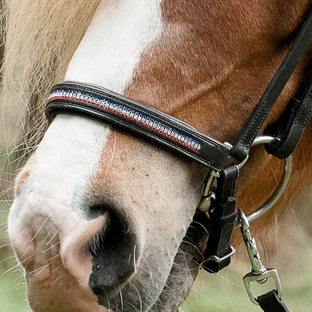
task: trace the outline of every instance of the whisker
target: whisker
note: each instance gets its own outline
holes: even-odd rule
[[[132,286],[135,290],[137,293],[139,301],[140,307],[139,312],[143,312],[143,304],[140,292],[139,291],[135,285],[133,284],[135,283],[129,282],[130,286],[131,284]],[[133,304],[132,306],[134,307]]]
[[[60,245],[60,242],[58,242],[52,245],[48,248],[41,252],[44,253],[45,253],[58,245]]]
[[[56,267],[56,268],[51,271],[51,274],[55,273],[61,266],[62,268],[62,264],[60,264],[60,265]]]
[[[2,248],[11,247],[12,247],[10,243],[7,243],[2,245],[1,244],[0,249]]]
[[[130,253],[129,258],[129,262],[130,262],[132,254],[133,254],[133,262],[135,270],[134,273],[135,274],[137,273],[136,258],[136,251],[137,245],[135,245],[134,248],[133,253]]]
[[[59,253],[50,258],[40,263],[43,264],[48,262],[52,262],[50,261],[56,258],[61,256],[60,255]]]
[[[1,261],[0,260],[0,265],[11,259],[15,259],[15,256],[13,255],[8,257],[7,257]]]
[[[197,246],[188,241],[182,240],[182,243],[187,244],[191,246],[203,257],[203,253],[199,250]],[[180,250],[182,252],[185,254],[186,254],[184,251]]]
[[[144,260],[148,268],[149,269],[145,269],[143,266],[139,266],[140,269],[148,273],[149,273],[149,275],[152,285],[154,285],[154,277],[158,278],[156,277],[158,276],[154,276],[152,273],[152,272],[149,262],[144,258],[146,257],[142,256],[142,260]]]
[[[243,286],[234,282],[234,281],[230,279],[225,277],[225,276],[222,275],[224,274],[218,274],[218,277],[222,280],[226,281],[226,282],[231,284],[239,288],[243,288]]]
[[[12,267],[8,269],[3,273],[1,274],[4,275],[5,275],[15,270],[21,271],[21,267],[20,264],[17,264]]]
[[[124,309],[124,305],[122,291],[119,285],[119,292],[121,307],[121,311],[125,310]]]
[[[51,238],[46,244],[47,245],[49,245],[51,242],[55,237],[58,233],[61,227],[62,226],[59,226],[56,231],[55,233]]]
[[[46,264],[48,265],[43,266],[40,268],[38,268],[32,271],[31,273],[33,273],[35,274],[34,275],[35,276],[36,276],[40,274],[42,272],[48,267],[49,267],[50,264]],[[35,271],[39,271],[37,272]],[[34,272],[36,272],[37,273],[35,273]]]
[[[48,215],[37,231],[33,237],[30,241],[31,242],[34,240],[39,233],[40,231],[44,226],[50,217],[50,215]]]
[[[55,283],[59,280],[65,276],[67,275],[65,274],[63,274],[57,278],[52,282],[49,284],[51,285]]]
[[[196,223],[197,224],[202,228],[203,228],[203,229],[208,235],[209,232],[205,226],[200,222],[198,221],[194,221],[193,219],[192,223]],[[190,225],[190,227],[195,228],[194,226]]]
[[[147,300],[152,303],[154,302],[154,297],[153,292],[155,288],[155,286],[153,283],[152,286],[154,288],[150,289],[149,285],[144,284],[138,277],[139,276],[134,276],[134,277],[138,282],[139,283],[143,286],[142,288],[144,292],[145,296],[145,300]]]
[[[4,224],[3,227],[0,228],[0,231],[4,231],[7,230],[8,225],[6,224]]]

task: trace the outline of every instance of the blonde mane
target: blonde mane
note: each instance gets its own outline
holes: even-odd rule
[[[6,25],[3,35],[5,39],[5,53],[2,70],[3,80],[2,100],[0,108],[0,113],[2,126],[5,130],[4,139],[4,145],[10,148],[20,142],[27,142],[21,146],[24,154],[33,151],[39,143],[46,128],[46,121],[44,117],[44,106],[48,91],[54,83],[62,81],[69,62],[88,26],[100,0],[28,0],[24,1],[16,0],[7,0],[3,5],[2,15]]]

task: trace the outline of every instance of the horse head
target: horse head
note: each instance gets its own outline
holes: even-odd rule
[[[15,199],[9,216],[9,232],[16,255],[25,271],[30,305],[34,311],[176,311],[187,295],[197,274],[209,233],[204,226],[192,221],[202,194],[203,184],[209,171],[206,167],[94,118],[75,114],[63,113],[55,116],[39,145],[16,178]],[[188,1],[156,0],[152,1],[101,1],[79,45],[70,61],[63,79],[101,86],[162,111],[188,123],[204,133],[224,142],[233,140],[284,57],[310,6],[309,1],[291,1],[282,5],[276,1],[257,1],[250,5],[237,0],[225,3],[209,1]],[[259,150],[241,178],[237,195],[239,203],[249,211],[257,207],[270,192],[278,180],[280,164]],[[268,121],[274,120],[280,113],[301,82],[304,63],[290,80]],[[265,174],[266,184],[258,188],[258,182]],[[246,192],[255,193],[254,197],[246,196]]]

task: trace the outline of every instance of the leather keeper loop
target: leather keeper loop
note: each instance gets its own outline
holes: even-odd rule
[[[227,224],[233,225],[234,221],[236,220],[237,214],[237,209],[235,209],[231,214],[220,217],[215,216],[215,215],[212,211],[210,214],[210,218],[212,223],[214,223],[219,226],[223,226]],[[229,203],[228,201],[227,205],[235,206],[236,201],[235,198],[231,197],[233,198],[229,198]]]

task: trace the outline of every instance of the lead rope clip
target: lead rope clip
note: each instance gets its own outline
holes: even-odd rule
[[[280,280],[276,269],[267,269],[261,261],[258,249],[257,248],[255,239],[250,232],[248,219],[242,210],[238,209],[238,218],[240,225],[240,227],[244,241],[251,264],[252,268],[251,272],[245,275],[243,279],[246,290],[250,299],[253,304],[259,305],[258,299],[253,292],[251,285],[252,282],[256,282],[259,284],[263,284],[267,282],[271,277],[275,283],[275,291],[277,292],[277,296],[280,300],[282,295],[282,290]]]

